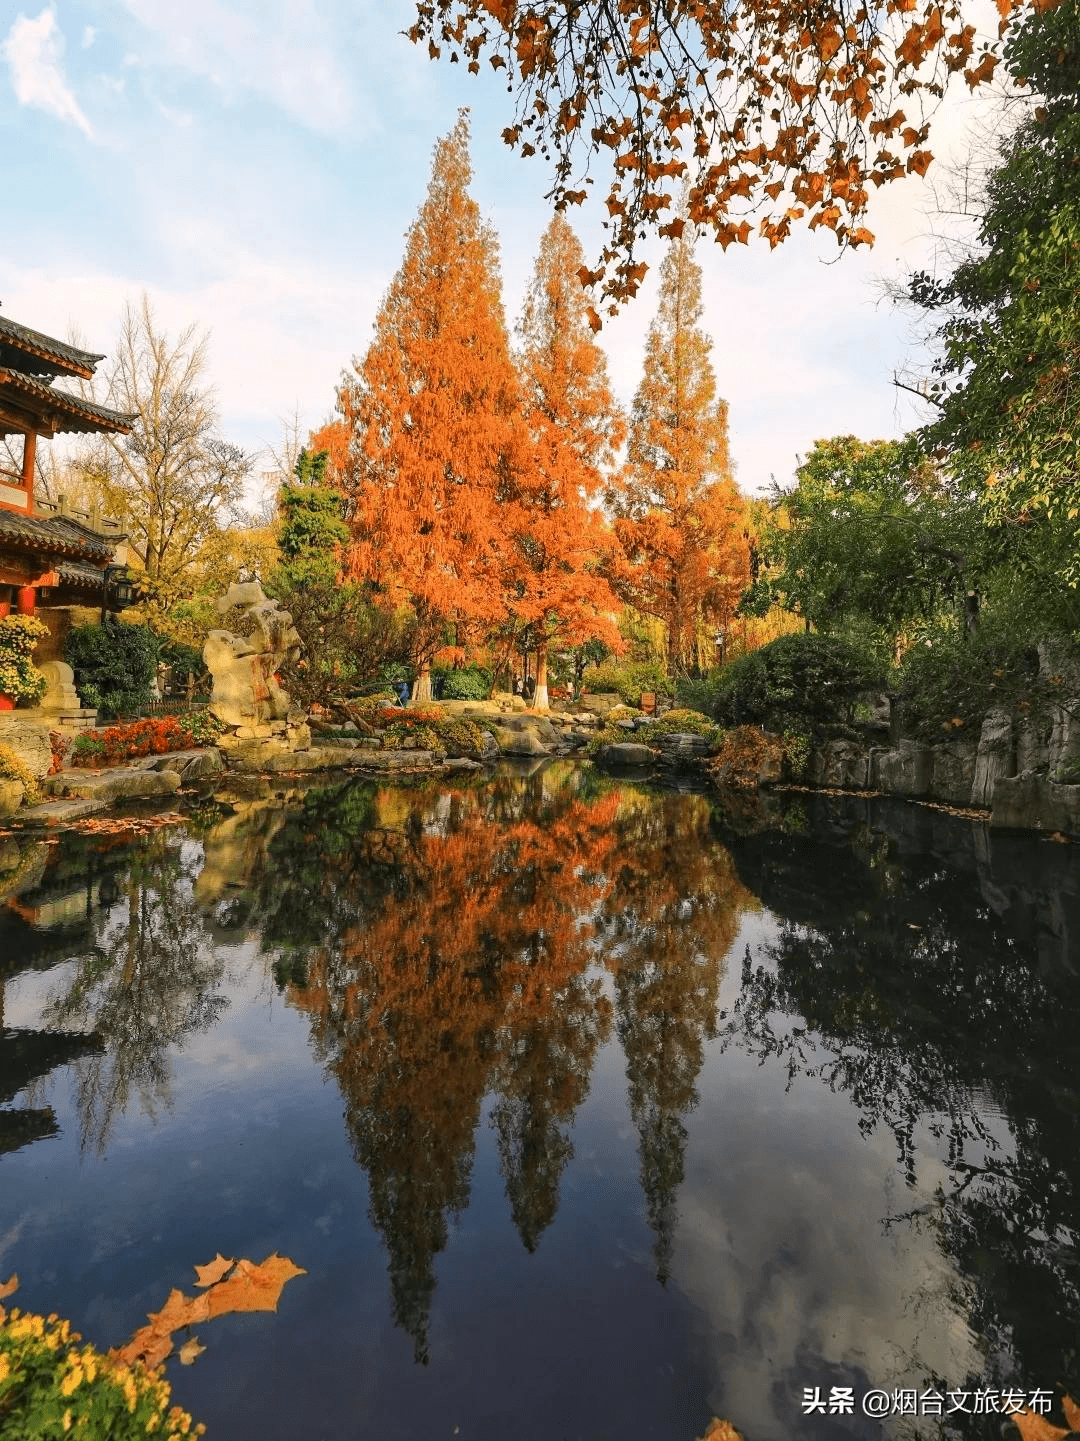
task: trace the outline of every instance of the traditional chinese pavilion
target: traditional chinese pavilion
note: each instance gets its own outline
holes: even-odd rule
[[[104,605],[105,569],[114,561],[117,544],[124,539],[118,523],[68,509],[63,502],[40,501],[34,494],[35,456],[38,438],[67,433],[129,433],[133,417],[110,410],[54,383],[63,377],[90,380],[102,355],[92,354],[0,317],[0,436],[22,438],[21,468],[13,471],[0,461],[0,617],[14,606],[22,613],[33,614],[39,602],[49,607]]]

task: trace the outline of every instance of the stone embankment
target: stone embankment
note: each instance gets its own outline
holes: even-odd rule
[[[1080,704],[1066,700],[1036,721],[996,709],[985,716],[977,740],[948,740],[933,744],[894,733],[887,745],[873,736],[820,742],[811,752],[804,779],[813,787],[882,793],[917,801],[935,802],[955,807],[988,811],[994,828],[1080,835]]]

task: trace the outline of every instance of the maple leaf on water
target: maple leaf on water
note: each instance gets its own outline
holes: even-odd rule
[[[0,1283],[0,1301],[11,1295],[18,1289],[19,1282],[17,1273],[14,1273],[7,1282]]]
[[[288,1258],[273,1254],[257,1265],[243,1258],[235,1262],[218,1254],[212,1262],[195,1267],[198,1286],[205,1288],[200,1295],[190,1297],[174,1287],[160,1312],[148,1314],[148,1323],[137,1331],[123,1347],[115,1349],[112,1354],[130,1366],[140,1361],[150,1370],[159,1367],[173,1351],[173,1337],[176,1331],[228,1313],[263,1311],[276,1311],[282,1289],[289,1279],[306,1273]],[[181,1362],[189,1365],[204,1348],[189,1340],[181,1349]]]
[[[742,1436],[729,1421],[714,1417],[700,1441],[743,1441]]]
[[[1044,1416],[1027,1411],[1016,1413],[1011,1418],[1023,1441],[1060,1441],[1080,1430],[1080,1407],[1068,1396],[1064,1396],[1062,1406],[1067,1422],[1067,1428],[1062,1428],[1052,1423]]]
[[[202,1266],[196,1265],[195,1269],[197,1277],[196,1285],[201,1288],[211,1286],[224,1278],[236,1263],[233,1258],[224,1258],[219,1252],[211,1262]]]

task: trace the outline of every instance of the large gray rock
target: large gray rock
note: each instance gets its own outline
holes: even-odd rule
[[[18,809],[22,802],[24,794],[24,788],[21,782],[12,780],[0,779],[0,817],[8,817]]]
[[[482,745],[480,755],[482,760],[493,760],[498,758],[500,752],[497,740],[490,730],[484,730],[481,734]]]
[[[891,794],[914,798],[926,797],[931,787],[932,759],[930,748],[910,740],[902,740],[898,749],[871,753],[870,783],[872,788]]]
[[[988,713],[983,722],[976,757],[974,779],[971,794],[972,806],[990,808],[996,783],[1001,779],[1013,776],[1017,772],[1012,717],[1005,710],[996,710]]]
[[[596,756],[597,762],[603,765],[615,767],[643,767],[656,764],[657,756],[648,746],[633,742],[620,742],[601,747]]]
[[[18,718],[18,711],[0,714],[0,744],[8,748],[37,780],[47,776],[51,766],[52,756],[48,726],[39,722]]]
[[[1050,744],[1054,723],[1049,715],[1026,715],[1018,718],[1016,726],[1016,770],[1019,775],[1035,771],[1046,772],[1050,763]]]
[[[870,752],[857,742],[841,738],[817,746],[811,751],[807,764],[806,777],[809,784],[820,787],[859,790],[868,788],[870,781]]]
[[[225,772],[225,761],[222,752],[215,746],[174,752],[153,758],[147,768],[157,771],[176,770],[185,786],[200,780],[210,779]]]
[[[502,754],[516,756],[545,756],[550,754],[550,747],[543,742],[535,727],[513,729],[508,726],[491,726],[491,730]]]
[[[933,799],[957,806],[967,806],[971,804],[972,790],[975,777],[977,747],[973,743],[955,741],[932,746],[932,763],[929,795]]]
[[[584,692],[581,696],[578,705],[579,709],[591,712],[597,715],[603,715],[618,706],[623,704],[622,698],[617,692],[605,693]]]
[[[1016,777],[999,777],[994,787],[991,823],[992,828],[1036,830],[1080,836],[1080,786],[1056,784],[1045,777],[1030,774]]]
[[[157,771],[136,768],[132,769],[111,769],[99,772],[71,770],[63,772],[53,780],[52,792],[59,797],[113,802],[120,800],[148,798],[172,795],[180,788],[181,780],[177,771],[168,769]]]
[[[710,743],[706,738],[690,733],[671,733],[656,738],[656,744],[659,748],[661,763],[667,766],[691,766],[699,764],[710,754],[712,748]]]
[[[548,717],[540,715],[506,715],[499,723],[505,729],[517,731],[534,731],[547,746],[557,744],[558,736],[554,726]]]

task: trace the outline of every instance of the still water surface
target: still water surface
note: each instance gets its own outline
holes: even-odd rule
[[[199,1328],[206,1352],[191,1369],[168,1362],[175,1395],[221,1441],[454,1438],[469,1441],[693,1441],[713,1414],[730,1417],[751,1441],[938,1433],[939,1422],[802,1414],[803,1389],[1074,1387],[1080,1382],[1080,1040],[1080,880],[1073,847],[996,837],[964,820],[881,802],[800,797],[725,813],[707,797],[620,785],[566,762],[526,774],[393,786],[358,783],[299,791],[257,782],[150,836],[0,841],[0,1277],[19,1271],[23,1306],[63,1314],[100,1347],[118,1344],[211,1256],[288,1255],[308,1273],[287,1285],[277,1314],[225,1317]],[[1000,1436],[1000,1417],[957,1414],[947,1435]]]

